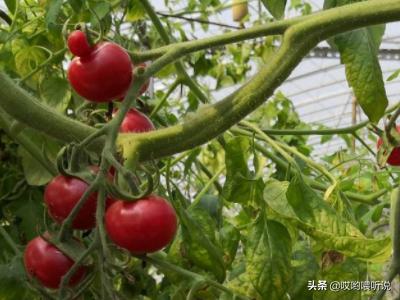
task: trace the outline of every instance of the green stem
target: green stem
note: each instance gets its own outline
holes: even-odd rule
[[[193,282],[191,289],[190,289],[188,294],[186,298],[186,300],[191,300],[195,299],[195,295],[201,288],[204,284],[204,282],[202,281],[198,281],[194,283]]]
[[[98,180],[96,178],[95,181],[89,185],[77,203],[73,208],[66,219],[63,222],[60,229],[58,236],[59,242],[63,242],[67,239],[69,230],[71,229],[71,226],[74,220],[80,211],[81,209],[97,189],[99,186]]]
[[[96,235],[94,239],[91,243],[90,245],[80,256],[74,263],[68,271],[62,278],[60,285],[59,292],[59,300],[61,300],[65,299],[65,296],[66,288],[72,277],[83,263],[85,260],[96,248],[98,244],[98,236]],[[88,274],[85,275],[88,276]]]
[[[103,185],[99,188],[97,202],[96,214],[96,218],[97,234],[99,235],[100,245],[101,245],[100,249],[106,261],[109,261],[110,257],[111,257],[109,251],[107,243],[106,233],[104,225],[104,217],[106,202],[106,193],[105,186]]]
[[[198,165],[198,167],[210,180],[213,176],[211,172],[200,160],[196,159],[196,165]],[[216,181],[214,181],[215,188],[216,188],[221,195],[222,192],[222,186]]]
[[[17,245],[13,240],[6,230],[5,230],[3,226],[0,226],[0,234],[9,246],[12,248],[16,255],[22,254],[21,253],[21,251]]]
[[[151,112],[149,116],[150,118],[158,112],[163,106],[168,98],[171,94],[181,82],[179,79],[177,79],[170,85],[167,91],[163,97],[156,106]]]
[[[212,184],[215,182],[225,169],[225,166],[222,166],[215,174],[205,185],[202,189],[197,195],[191,204],[191,206],[195,206],[199,203],[201,199],[207,192]]]

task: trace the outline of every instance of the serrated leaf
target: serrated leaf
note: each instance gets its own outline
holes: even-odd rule
[[[286,4],[287,0],[262,0],[262,2],[267,10],[271,13],[271,15],[277,19],[281,19],[284,16]]]
[[[313,191],[298,175],[292,179],[291,183],[272,180],[266,184],[264,192],[264,198],[270,208],[298,228],[317,241],[322,250],[336,250],[347,256],[355,257],[366,261],[377,262],[386,261],[390,256],[391,250],[390,241],[390,237],[375,239],[366,238],[359,230],[345,219],[322,199],[322,196]]]
[[[62,78],[56,77],[50,77],[52,78],[47,78],[43,80],[40,87],[42,99],[50,106],[55,109],[60,113],[64,113],[69,103],[71,97],[71,93],[70,86],[67,80]]]
[[[267,220],[262,214],[251,228],[246,245],[246,271],[254,287],[263,299],[279,300],[284,299],[291,280],[291,264],[290,260],[292,248],[290,235],[283,225],[275,221]]]
[[[224,147],[225,149],[226,179],[223,189],[223,198],[230,202],[232,202],[256,206],[262,199],[262,192],[264,185],[264,183],[261,177],[254,176],[248,167],[248,162],[251,152],[252,154],[250,139],[246,137],[235,137],[227,142]]]

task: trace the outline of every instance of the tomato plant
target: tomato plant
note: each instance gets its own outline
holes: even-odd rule
[[[398,0],[363,1],[343,0],[290,1],[280,0],[244,1],[187,1],[129,0],[18,1],[8,0],[0,6],[0,299],[81,299],[169,299],[274,300],[299,299],[398,299],[398,290],[387,291],[396,282],[400,264],[400,225],[399,162],[400,136],[397,125],[400,109],[392,94],[398,85],[400,70],[388,70],[380,59],[395,59],[397,49],[383,49],[397,39],[387,35],[399,29],[400,5]],[[350,126],[316,119],[310,114],[333,114],[339,108],[341,120],[351,115]],[[321,65],[329,65],[323,77],[312,68]],[[347,115],[348,104],[341,104],[342,97],[352,101],[352,113]],[[344,88],[327,96],[321,91]],[[330,106],[325,106],[324,100],[336,101]],[[313,94],[324,94],[314,101]],[[333,64],[325,64],[326,56]]]

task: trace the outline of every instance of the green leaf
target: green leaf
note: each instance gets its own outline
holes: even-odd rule
[[[46,24],[49,28],[53,28],[57,23],[57,18],[61,10],[63,4],[63,0],[50,0],[48,4],[47,11],[45,19]]]
[[[9,12],[12,14],[16,13],[15,12],[16,6],[16,0],[5,0],[5,3],[7,7]]]
[[[224,259],[225,265],[228,269],[233,262],[234,261],[239,244],[240,237],[240,233],[238,229],[232,225],[228,223],[226,223],[222,228],[219,233],[222,248],[224,252]]]
[[[32,191],[32,190],[27,193],[25,193],[18,199],[13,201],[7,208],[14,213],[17,218],[16,221],[17,227],[21,233],[22,231],[25,238],[28,240],[32,239],[37,236],[37,234],[39,227],[37,226],[43,225],[40,223],[43,218],[43,212],[44,208],[43,201],[43,197],[42,193],[36,190]]]
[[[271,209],[317,241],[319,246],[326,250],[336,250],[347,256],[355,257],[364,260],[374,262],[379,262],[386,261],[390,256],[391,249],[390,244],[390,237],[378,239],[371,239],[367,238],[354,226],[345,219],[322,199],[322,196],[318,194],[307,185],[304,182],[301,177],[297,176],[292,179],[291,183],[272,180],[266,184],[264,192],[264,198]]]
[[[60,113],[64,113],[69,103],[71,97],[71,93],[70,86],[67,80],[62,78],[56,77],[51,77],[43,80],[40,87],[42,99],[50,106],[55,109]]]
[[[24,45],[21,44],[20,47],[15,54],[15,59],[16,69],[19,75],[23,77],[29,73],[37,67],[46,59],[46,55],[45,55],[43,50],[36,47]],[[35,76],[32,77],[35,78]]]
[[[400,69],[396,71],[390,75],[387,79],[387,81],[392,81],[400,76]]]
[[[254,172],[250,171],[248,167],[248,162],[251,152],[252,154],[251,148],[250,139],[246,137],[236,137],[226,142],[225,148],[226,180],[223,189],[223,196],[227,201],[232,202],[256,206],[262,199],[262,194],[264,183],[261,177],[255,176]]]
[[[33,296],[29,290],[26,285],[27,280],[21,256],[15,256],[8,264],[4,264],[0,265],[0,280],[1,284],[0,293],[0,299],[14,300],[27,299],[38,299]]]
[[[353,258],[346,258],[344,261],[332,264],[328,269],[323,269],[319,275],[317,279],[322,280],[329,282],[337,281],[342,282],[363,282],[367,276],[366,272],[367,270],[367,263]],[[358,289],[347,290],[345,289],[337,291],[332,291],[328,289],[322,293],[324,293],[324,299],[341,299],[345,300],[364,299],[362,296],[362,289],[356,290]]]
[[[103,1],[99,2],[97,2],[91,7],[93,11],[96,15],[92,14],[91,16],[91,20],[90,21],[93,26],[97,26],[98,24],[98,20],[101,20],[109,14],[111,10],[111,6],[110,3]]]
[[[262,0],[262,2],[266,8],[271,14],[271,15],[277,19],[279,19],[283,18],[285,11],[286,4],[287,0]]]
[[[300,242],[295,245],[295,250],[293,253],[292,263],[293,269],[293,275],[289,289],[289,293],[292,299],[301,300],[305,300],[312,299],[312,292],[308,288],[308,281],[316,279],[320,268],[316,259],[314,255],[309,247],[306,242]]]
[[[352,88],[358,102],[365,113],[372,122],[378,122],[383,115],[388,104],[382,73],[378,58],[378,52],[385,29],[385,25],[378,25],[364,28],[335,36],[330,42],[340,51],[341,61],[345,66],[347,81]],[[325,2],[324,7],[325,9],[344,5],[360,1],[358,0],[338,0],[334,1],[330,0]]]
[[[85,0],[68,0],[68,2],[72,8],[75,12],[75,13],[79,13],[80,12],[82,7],[83,7],[84,1]]]
[[[290,235],[286,229],[282,224],[275,221],[266,220],[262,214],[251,228],[246,245],[246,254],[247,262],[246,271],[254,287],[263,299],[279,300],[284,299],[291,280],[291,264],[290,260],[292,248]]]
[[[31,185],[38,186],[43,185],[49,182],[53,176],[33,157],[22,147],[19,147],[18,151],[20,156],[22,157],[22,164],[26,180]],[[43,155],[44,154],[50,159],[55,159],[60,148],[59,144],[53,140],[48,138],[45,138],[36,132],[25,130],[24,132],[31,138],[31,142],[36,145],[40,149],[44,149]]]
[[[182,239],[181,250],[190,261],[198,267],[204,270],[211,272],[219,281],[223,281],[225,277],[225,265],[223,259],[224,254],[216,237],[216,224],[212,217],[201,206],[192,207],[186,212],[181,206],[177,206],[177,211],[181,223]]]
[[[126,16],[126,21],[129,22],[135,22],[141,20],[143,20],[146,16],[146,11],[142,5],[139,0],[131,0],[129,4],[129,8],[128,12]]]

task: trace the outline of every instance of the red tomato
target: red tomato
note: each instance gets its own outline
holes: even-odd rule
[[[62,223],[67,218],[69,214],[80,199],[85,191],[88,187],[87,183],[78,178],[59,175],[51,180],[49,184],[45,187],[44,200],[47,206],[50,216],[58,223]],[[94,228],[96,224],[96,216],[95,218],[97,199],[97,193],[93,193],[89,197],[72,223],[72,228],[82,230],[86,230]],[[114,200],[107,198],[107,202],[106,205],[109,206]]]
[[[84,57],[88,55],[92,52],[93,49],[89,43],[84,32],[77,30],[71,33],[68,37],[68,47],[72,54],[79,57]]]
[[[55,289],[59,287],[62,278],[75,262],[53,245],[49,243],[39,236],[30,241],[27,246],[24,253],[24,263],[27,273],[38,280],[42,285],[48,288]],[[86,267],[82,266],[81,265],[72,277],[69,283],[70,287],[79,283],[84,277],[87,271]]]
[[[388,158],[387,162],[389,165],[396,166],[400,166],[400,147],[395,147],[392,151]],[[377,142],[377,148],[379,149],[383,143],[383,141],[380,137]],[[400,131],[400,126],[396,126],[396,129],[399,133]]]
[[[75,57],[70,64],[68,71],[68,78],[72,86],[77,93],[88,100],[96,102],[109,102],[113,100],[124,96],[129,88],[132,78],[132,64],[128,53],[121,47],[115,43],[105,42],[95,46],[93,50],[89,55],[82,57]]]
[[[133,202],[128,202],[119,200],[110,206],[106,213],[105,219],[106,229],[111,240],[119,246],[126,249],[135,254],[141,254],[154,252],[163,248],[171,242],[177,230],[177,218],[173,207],[163,198],[155,195],[151,195],[147,197]]]
[[[130,109],[122,122],[119,130],[121,133],[138,132],[145,132],[150,131],[155,129],[154,125],[148,117],[142,113],[135,109]]]

